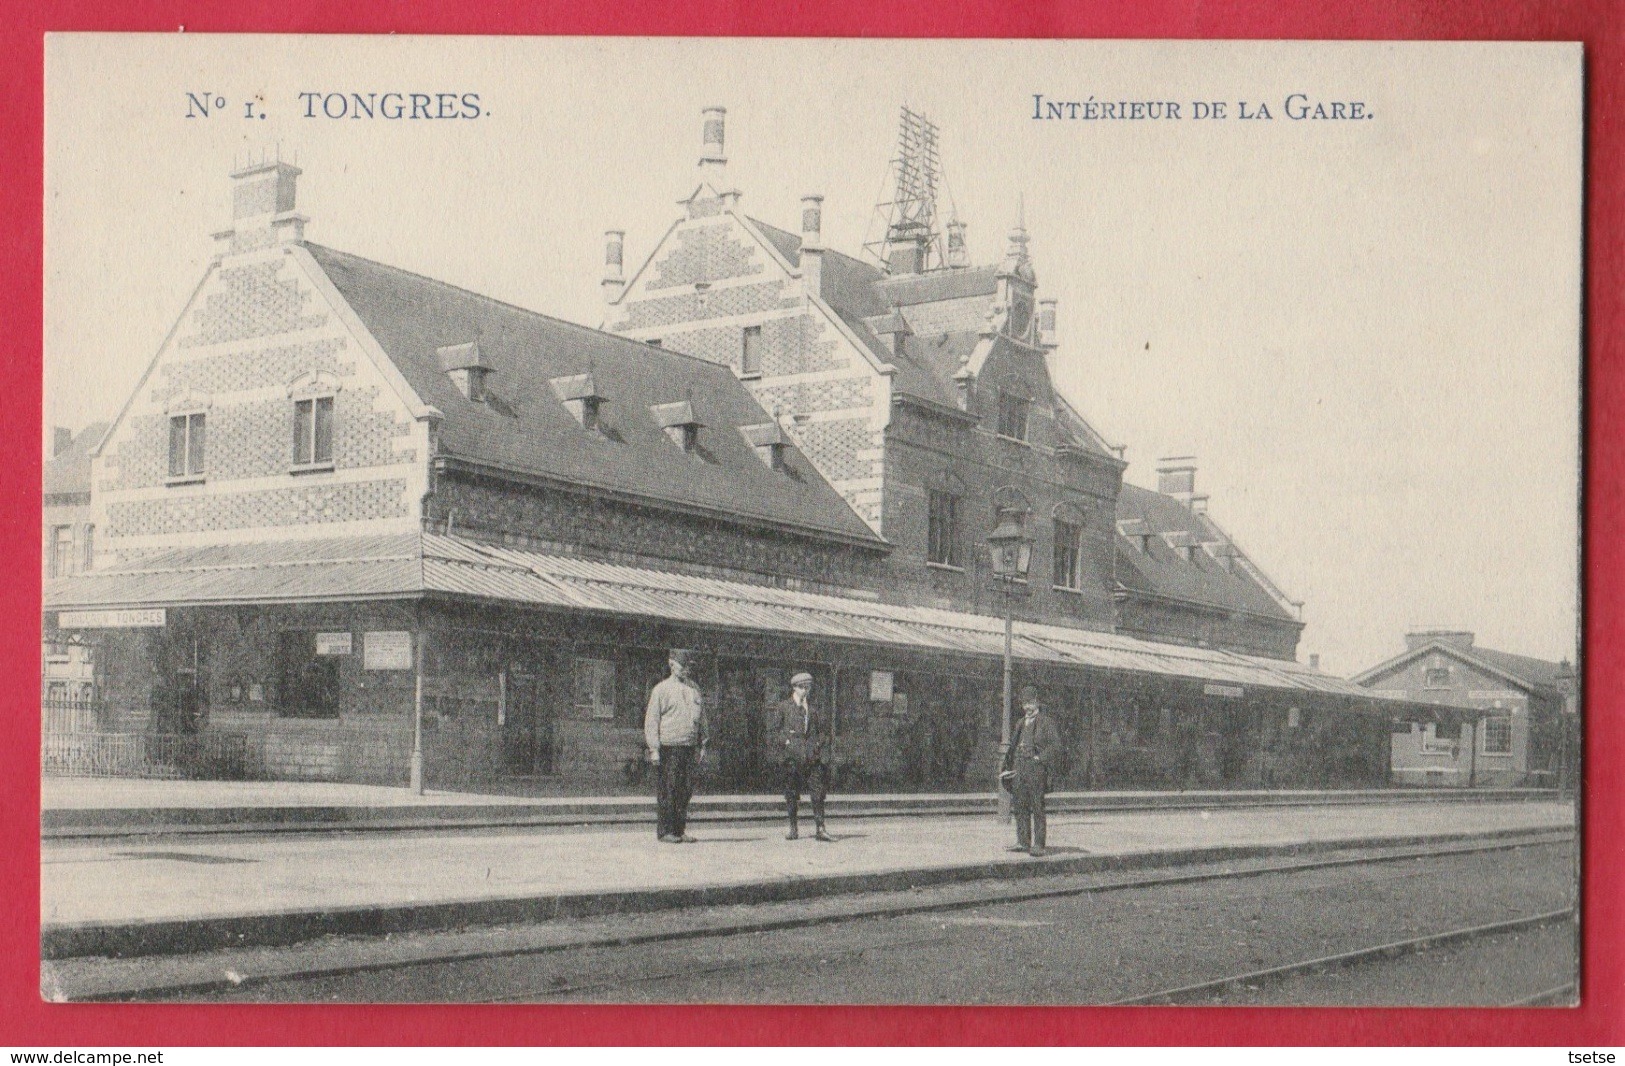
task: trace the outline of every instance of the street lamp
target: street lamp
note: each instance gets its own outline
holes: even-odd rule
[[[1001,773],[1010,748],[1012,719],[1012,650],[1015,583],[1025,580],[1031,561],[1032,539],[1025,531],[1025,508],[1006,506],[999,509],[999,524],[987,538],[990,545],[994,575],[1006,587],[1003,662],[1003,689],[1001,735],[995,787],[1000,819],[1008,820],[1012,814],[1009,794],[1002,787]]]

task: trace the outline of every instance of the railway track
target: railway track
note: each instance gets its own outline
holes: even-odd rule
[[[1169,1005],[1198,1002],[1219,994],[1244,988],[1255,989],[1261,985],[1291,977],[1359,965],[1527,929],[1574,920],[1576,909],[1571,907],[1505,921],[1458,928],[1423,936],[1290,963],[1112,1001],[1108,1006]],[[1572,982],[1513,1001],[1506,1006],[1532,1006],[1545,1005],[1575,991],[1576,985]]]
[[[218,961],[201,962],[195,975],[181,976],[171,970],[166,978],[78,996],[69,987],[65,998],[77,1000],[134,1000],[204,996],[267,985],[309,982],[446,965],[539,956],[570,950],[610,949],[675,942],[718,940],[743,934],[777,932],[875,919],[1220,881],[1235,881],[1266,876],[1571,844],[1574,833],[1545,831],[1490,841],[1393,847],[1236,866],[1216,865],[1145,875],[1060,877],[1046,882],[971,883],[935,893],[889,893],[831,911],[810,914],[804,906],[760,907],[753,913],[709,920],[697,913],[691,921],[518,946],[458,946],[452,936],[443,950],[412,958],[365,958],[365,941],[353,942],[361,958],[345,958],[338,947],[332,959],[292,969],[272,968],[260,973],[233,972],[226,978]],[[800,956],[774,956],[638,975],[634,978],[546,983],[487,998],[459,1001],[496,1002],[603,993],[616,987],[786,964]],[[1405,944],[1384,945],[1139,996],[1122,1002],[1177,1002],[1179,996],[1199,996],[1216,987],[1232,987],[1294,973],[1354,964],[1362,957],[1389,957],[1403,950]],[[859,948],[807,953],[822,958],[913,946],[913,940],[879,940]],[[1451,930],[1405,943],[1420,951],[1425,943],[1445,943],[1473,930]],[[1515,920],[1540,925],[1573,916],[1572,908]]]

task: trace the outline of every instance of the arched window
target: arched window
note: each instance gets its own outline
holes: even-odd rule
[[[339,388],[338,383],[328,375],[320,373],[306,373],[290,384],[288,392],[293,405],[293,445],[292,472],[332,469],[334,464],[334,422],[336,394]]]
[[[1069,503],[1060,503],[1052,511],[1053,537],[1053,583],[1054,588],[1078,591],[1082,590],[1083,560],[1083,538],[1085,527],[1085,518],[1081,509]]]

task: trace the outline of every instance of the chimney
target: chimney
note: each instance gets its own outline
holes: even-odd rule
[[[297,179],[301,172],[298,168],[280,161],[262,162],[232,171],[232,228],[215,234],[216,239],[226,242],[229,254],[247,253],[286,244],[303,243],[303,226],[309,220],[295,211]]]
[[[1190,509],[1194,515],[1206,515],[1208,510],[1209,495],[1204,494],[1192,496],[1189,502]]]
[[[495,370],[482,354],[477,340],[459,344],[442,346],[437,349],[440,365],[463,395],[473,401],[483,403],[487,397],[486,377]]]
[[[58,456],[63,453],[72,443],[74,435],[70,428],[60,427],[53,427],[52,446],[52,457]]]
[[[1311,653],[1308,658],[1309,669],[1318,671],[1320,668],[1320,655],[1317,653]]]
[[[1195,458],[1191,456],[1162,458],[1157,468],[1158,478],[1158,492],[1177,499],[1188,507],[1192,506],[1195,497],[1194,488],[1194,479],[1196,471]]]
[[[918,274],[923,271],[925,254],[925,241],[917,235],[907,234],[896,238],[889,245],[887,263],[888,273],[895,275]]]
[[[1437,642],[1458,648],[1463,651],[1469,651],[1473,648],[1475,634],[1470,631],[1451,630],[1439,628],[1412,630],[1405,635],[1406,651],[1413,651],[1430,643]]]
[[[621,296],[625,287],[623,272],[623,255],[625,231],[609,230],[605,234],[605,260],[603,277],[601,282],[603,295],[606,304],[614,304]]]
[[[1039,303],[1038,326],[1039,343],[1043,348],[1050,349],[1058,348],[1057,320],[1057,299],[1052,297],[1040,299]]]
[[[822,296],[821,280],[824,248],[821,235],[822,195],[810,194],[802,197],[802,214],[800,260],[804,289],[808,296]]]
[[[966,224],[956,219],[947,224],[947,265],[952,268],[962,268],[968,265],[968,252],[965,241]]]
[[[726,208],[731,208],[737,205],[739,193],[730,187],[727,179],[725,145],[725,124],[726,108],[719,106],[713,106],[702,109],[702,151],[699,163],[701,180],[710,183],[721,197]]]

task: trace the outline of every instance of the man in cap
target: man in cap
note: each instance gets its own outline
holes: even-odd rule
[[[1018,843],[1006,850],[1028,852],[1036,858],[1045,855],[1046,823],[1045,798],[1050,770],[1058,763],[1063,751],[1059,730],[1052,718],[1041,710],[1038,691],[1033,685],[1024,685],[1020,691],[1020,701],[1024,714],[1017,725],[1005,758],[1002,777],[1012,778],[1013,801]]]
[[[804,790],[809,794],[816,823],[815,839],[827,842],[832,840],[825,830],[825,803],[830,772],[831,746],[829,713],[813,705],[810,699],[813,682],[811,673],[801,671],[791,677],[791,696],[775,704],[768,720],[770,742],[778,747],[783,767],[785,796],[789,821],[788,840],[798,839],[798,810],[800,795]]]
[[[646,711],[644,730],[649,760],[657,771],[657,837],[662,843],[694,843],[694,838],[686,834],[687,809],[692,793],[692,778],[703,755],[707,737],[707,725],[701,691],[689,676],[698,654],[688,649],[672,649],[668,658],[670,674],[652,688]]]

